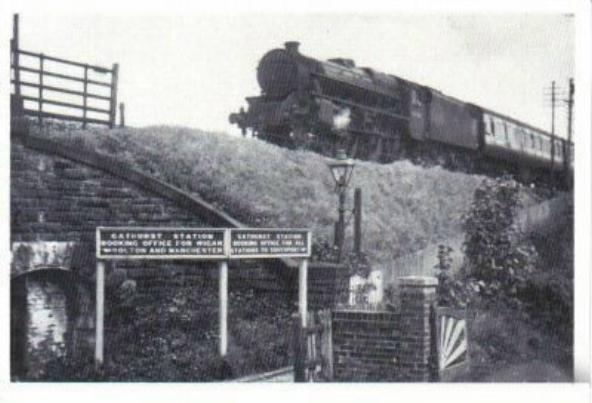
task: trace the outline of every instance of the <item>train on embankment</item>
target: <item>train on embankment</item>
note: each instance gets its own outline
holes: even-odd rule
[[[248,109],[229,115],[230,122],[239,125],[244,135],[249,129],[256,137],[286,147],[301,147],[332,156],[337,148],[345,148],[351,158],[387,163],[401,159],[408,159],[416,163],[441,165],[449,169],[479,173],[511,173],[528,182],[547,181],[551,173],[559,179],[559,183],[566,183],[573,175],[573,143],[527,124],[471,103],[461,101],[432,88],[366,67],[356,67],[353,60],[340,58],[321,61],[301,55],[298,42],[286,42],[285,47],[271,50],[263,56],[257,68],[257,77],[261,90],[261,96],[247,97]]]

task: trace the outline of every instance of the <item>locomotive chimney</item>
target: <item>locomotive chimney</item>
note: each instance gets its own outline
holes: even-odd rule
[[[290,54],[298,54],[299,50],[299,47],[300,43],[296,41],[289,41],[284,43],[286,51]]]

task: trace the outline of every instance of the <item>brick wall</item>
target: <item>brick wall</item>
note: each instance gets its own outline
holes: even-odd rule
[[[349,274],[345,266],[337,264],[314,262],[309,263],[308,290],[309,308],[313,310],[332,308],[338,305],[347,302],[349,291]],[[295,279],[293,284],[297,287],[297,282]]]
[[[244,261],[240,268],[234,271],[234,276],[230,278],[230,288],[241,285],[248,286],[278,294],[278,298],[290,298],[296,312],[297,308],[298,283],[297,270],[287,269],[280,260],[268,260],[263,262],[249,261]],[[347,301],[349,290],[349,273],[347,267],[340,264],[321,262],[309,262],[307,282],[308,294],[308,308],[311,310],[330,309]]]
[[[433,339],[435,334],[431,320],[436,300],[436,279],[431,277],[412,277],[399,278],[401,300],[399,312],[337,310],[333,312],[332,322],[334,377],[336,381],[402,381],[406,382],[429,381],[435,379],[435,355]]]
[[[398,362],[398,370],[400,374],[400,379],[404,381],[428,381],[434,378],[434,371],[435,365],[432,339],[435,335],[432,327],[432,317],[436,302],[436,293],[437,279],[433,277],[420,277],[411,276],[401,278],[399,282],[400,294],[400,304],[401,320],[400,324],[401,334],[401,347]]]
[[[332,323],[334,359],[334,375],[336,380],[343,381],[383,381],[396,380],[397,373],[395,368],[400,346],[400,332],[399,325],[401,316],[397,313],[389,312],[355,311],[339,310],[332,313]]]
[[[28,149],[13,139],[11,151],[11,242],[44,241],[71,241],[77,243],[81,252],[75,268],[91,276],[94,271],[94,243],[96,226],[203,226],[207,223],[197,215],[177,206],[172,202],[151,194],[121,179],[84,165],[52,155],[48,155]],[[154,267],[152,262],[135,263],[121,262],[117,264],[118,270],[125,270],[133,277],[133,268]]]

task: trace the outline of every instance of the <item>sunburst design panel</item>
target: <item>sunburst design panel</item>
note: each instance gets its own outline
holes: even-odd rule
[[[449,316],[441,316],[439,325],[440,327],[439,341],[439,369],[442,370],[461,362],[466,359],[467,351],[467,344],[466,321],[463,319],[459,319]]]

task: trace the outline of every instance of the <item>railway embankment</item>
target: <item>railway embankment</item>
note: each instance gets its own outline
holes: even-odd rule
[[[240,138],[223,134],[170,126],[157,126],[144,128],[130,128],[107,131],[99,129],[75,130],[53,127],[39,134],[75,147],[89,148],[117,158],[142,171],[203,199],[213,206],[225,211],[232,211],[234,218],[247,225],[262,227],[305,227],[313,229],[316,244],[331,243],[337,214],[337,197],[334,191],[334,184],[327,166],[329,159],[311,152],[285,149],[251,138]],[[439,167],[420,167],[404,161],[383,165],[357,160],[351,186],[363,188],[363,249],[375,269],[384,270],[393,266],[396,259],[422,250],[431,245],[453,238],[460,233],[461,218],[471,202],[473,192],[482,180],[481,176],[447,171]],[[536,204],[539,200],[530,193],[523,193],[525,206]],[[346,245],[351,245],[351,227],[346,238]],[[352,208],[350,197],[348,209]]]

